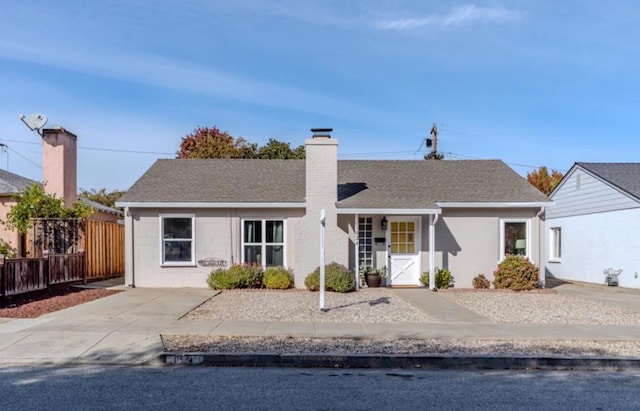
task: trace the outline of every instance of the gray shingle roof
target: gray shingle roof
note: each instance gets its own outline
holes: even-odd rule
[[[118,202],[189,202],[254,203],[303,203],[305,198],[305,162],[301,160],[197,159],[165,159],[156,161],[152,166],[121,198]]]
[[[598,163],[578,162],[577,165],[607,181],[613,185],[640,199],[640,163]]]
[[[17,194],[24,192],[34,181],[29,179],[10,172],[5,170],[0,170],[0,195],[4,195]]]
[[[436,202],[544,202],[550,200],[500,160],[477,160],[445,161],[429,160],[409,161],[400,160],[396,161],[338,161],[339,189],[339,208],[436,208]]]
[[[366,161],[338,161],[338,208],[436,208],[436,202],[544,202],[550,200],[500,160],[429,161]],[[128,190],[118,203],[141,202],[284,203],[305,202],[305,160],[159,160]]]

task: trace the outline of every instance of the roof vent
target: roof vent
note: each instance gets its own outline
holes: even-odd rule
[[[312,136],[314,138],[331,138],[331,132],[334,130],[331,128],[312,128],[311,131],[313,133]]]

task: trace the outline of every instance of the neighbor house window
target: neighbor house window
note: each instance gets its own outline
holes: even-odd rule
[[[501,250],[501,258],[506,254],[525,256],[530,256],[530,239],[529,220],[501,220],[500,246]]]
[[[162,242],[161,243],[161,265],[181,265],[194,264],[194,251],[195,215],[160,215],[160,226]]]
[[[556,261],[561,259],[561,227],[554,227],[550,229],[550,259]]]
[[[285,266],[284,220],[243,220],[243,262],[249,264],[256,264],[267,267],[272,266]]]
[[[372,239],[372,217],[359,217],[358,226],[358,266],[373,267]]]

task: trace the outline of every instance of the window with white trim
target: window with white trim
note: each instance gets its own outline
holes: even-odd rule
[[[555,261],[559,261],[561,258],[561,227],[552,227],[550,230],[550,260]]]
[[[372,248],[373,244],[372,231],[372,217],[358,217],[358,267],[373,267],[373,252]]]
[[[500,256],[501,260],[506,254],[525,256],[530,256],[530,238],[529,219],[515,219],[511,220],[501,219],[500,222]]]
[[[160,215],[161,247],[161,265],[189,265],[194,264],[195,215]]]
[[[242,247],[243,255],[243,262],[247,264],[257,264],[265,267],[285,265],[285,235],[284,231],[285,227],[284,220],[258,220],[243,220],[243,227]]]

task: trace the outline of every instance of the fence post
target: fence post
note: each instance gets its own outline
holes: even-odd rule
[[[83,284],[87,284],[87,276],[86,263],[85,265],[86,259],[86,252],[84,252],[80,254],[82,259],[81,264],[77,264],[77,266],[82,267],[82,278]]]

